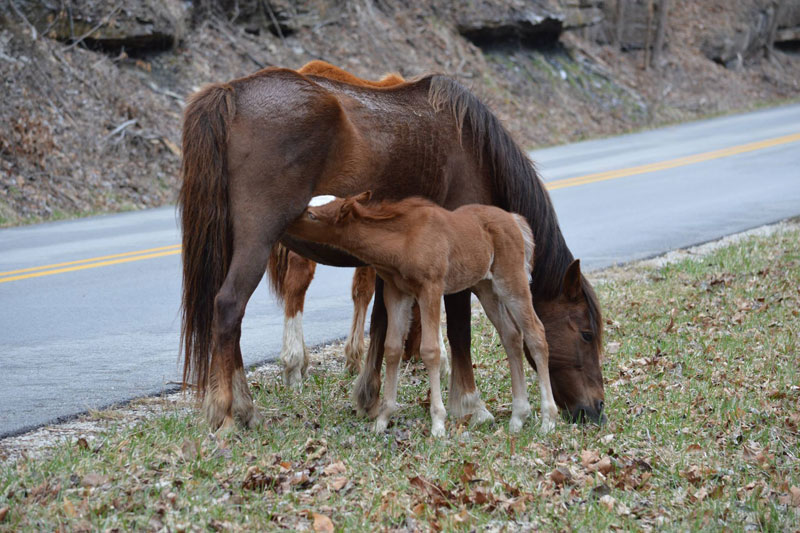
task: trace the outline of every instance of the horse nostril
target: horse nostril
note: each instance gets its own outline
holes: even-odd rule
[[[596,402],[596,409],[599,415],[602,412],[604,408],[604,401],[602,400],[600,400]]]

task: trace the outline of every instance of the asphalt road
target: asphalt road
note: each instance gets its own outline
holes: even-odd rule
[[[173,207],[147,211],[0,230],[0,436],[15,433],[94,408],[161,391],[180,376],[178,350],[180,281],[179,236]],[[607,139],[573,144],[531,153],[550,189],[568,244],[588,270],[662,253],[800,214],[800,104]],[[304,327],[309,346],[342,337],[347,332],[352,311],[349,296],[351,269],[319,267],[307,300]],[[263,282],[251,299],[243,325],[242,348],[246,364],[255,364],[278,356],[284,318]]]

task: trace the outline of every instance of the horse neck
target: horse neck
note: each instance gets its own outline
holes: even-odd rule
[[[366,263],[379,265],[386,264],[385,257],[391,253],[387,251],[387,240],[384,238],[387,232],[398,234],[398,230],[393,232],[390,226],[395,226],[397,219],[373,221],[375,220],[366,221],[359,219],[352,219],[338,228],[338,246],[349,252]]]

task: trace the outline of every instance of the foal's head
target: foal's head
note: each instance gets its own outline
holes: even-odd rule
[[[589,420],[600,423],[605,422],[604,407],[604,390],[600,362],[603,329],[602,319],[596,297],[590,285],[581,274],[579,261],[575,260],[569,266],[564,276],[561,291],[555,299],[534,301],[537,313],[546,329],[549,351],[549,368],[554,398],[558,406],[567,412],[573,421]]]
[[[313,197],[305,211],[288,228],[289,233],[303,237],[308,236],[317,231],[321,231],[325,228],[342,225],[359,207],[370,199],[372,191],[367,191],[357,195],[341,198],[328,195]]]

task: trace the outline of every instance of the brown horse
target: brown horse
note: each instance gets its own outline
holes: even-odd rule
[[[555,427],[557,408],[552,394],[548,368],[548,351],[544,329],[532,306],[528,284],[532,265],[534,245],[532,231],[523,217],[492,206],[471,204],[449,211],[428,200],[417,197],[367,206],[371,192],[336,200],[332,196],[321,206],[312,205],[286,230],[290,236],[336,247],[373,266],[384,281],[384,301],[387,311],[388,325],[384,347],[386,366],[384,401],[376,413],[376,433],[385,431],[390,417],[396,410],[398,371],[404,341],[409,331],[412,305],[416,301],[420,307],[422,336],[420,355],[430,375],[432,436],[444,436],[445,411],[441,396],[439,335],[440,303],[442,295],[471,290],[478,296],[488,316],[499,332],[509,360],[513,400],[509,428],[512,433],[518,432],[531,411],[524,378],[523,345],[527,347],[536,363],[542,399],[542,428],[548,432]]]
[[[287,247],[315,261],[338,266],[362,266],[356,258],[330,247],[282,236],[291,221],[301,214],[314,195],[331,194],[341,197],[371,189],[376,200],[423,196],[450,210],[469,203],[491,204],[523,215],[531,225],[537,245],[531,290],[536,312],[545,326],[550,353],[550,371],[555,402],[574,418],[602,419],[604,393],[600,365],[602,321],[596,297],[565,243],[549,197],[533,166],[490,110],[465,88],[447,77],[434,75],[384,88],[361,87],[281,68],[270,68],[231,82],[209,85],[189,98],[184,115],[182,184],[179,201],[183,233],[183,316],[184,382],[196,381],[211,427],[230,427],[236,418],[248,426],[258,420],[245,379],[239,341],[245,306],[266,268],[271,248],[281,239]],[[487,413],[474,384],[470,353],[470,291],[464,291],[445,297],[452,365],[448,406],[454,416]],[[369,412],[377,403],[387,322],[381,280],[377,282],[372,316],[370,348],[358,384],[357,408]]]
[[[300,387],[309,362],[308,353],[304,343],[302,322],[305,294],[314,276],[316,263],[293,252],[278,244],[272,248],[268,269],[274,294],[283,303],[285,317],[280,361],[283,365],[283,379],[285,384],[292,387]],[[350,332],[345,343],[345,370],[352,373],[359,373],[365,348],[364,337],[366,313],[374,292],[375,272],[371,267],[358,267],[354,274],[351,289],[354,311]],[[399,74],[387,74],[378,81],[362,79],[324,61],[314,60],[301,67],[298,72],[305,75],[312,75],[364,87],[386,87],[399,84],[405,81]],[[410,336],[406,351],[407,358],[419,350],[419,334]],[[415,309],[416,318],[414,333],[419,331],[418,321],[419,311]]]

